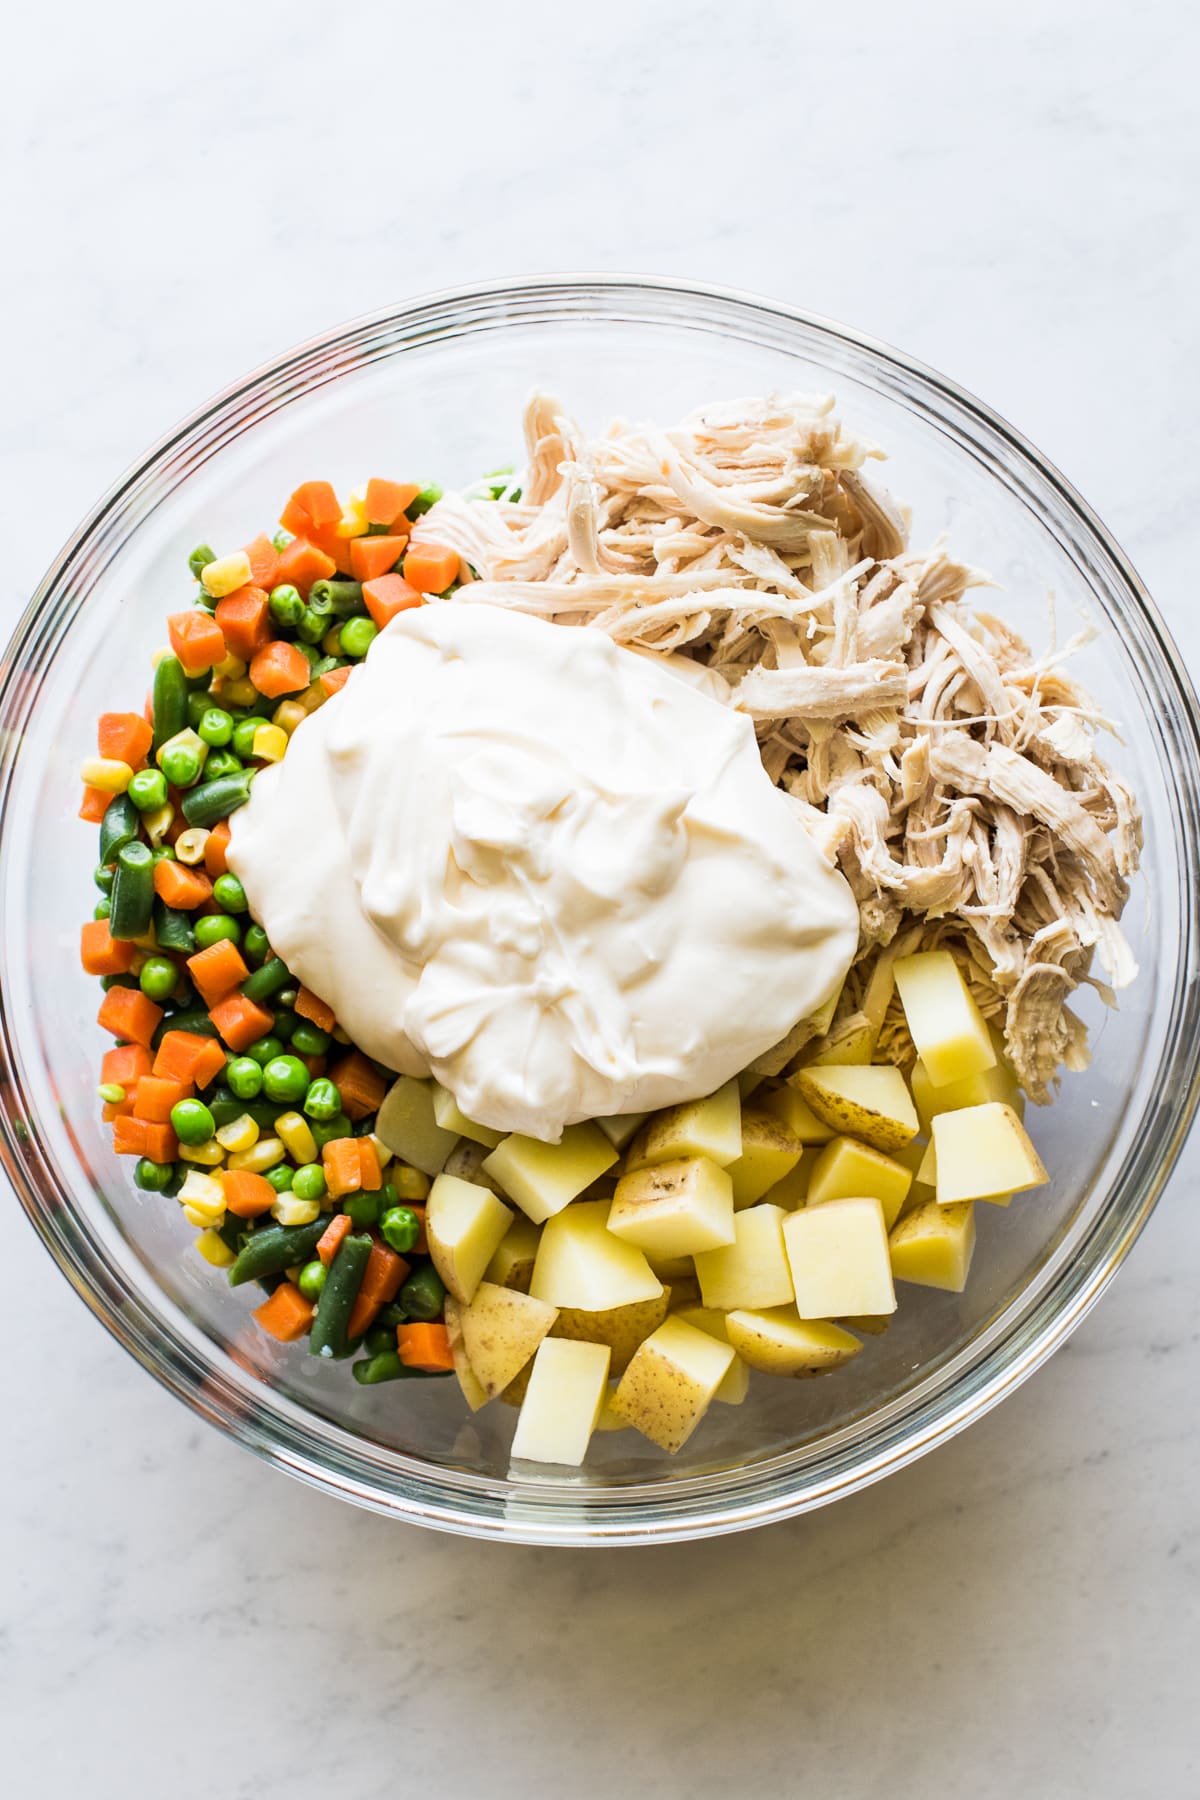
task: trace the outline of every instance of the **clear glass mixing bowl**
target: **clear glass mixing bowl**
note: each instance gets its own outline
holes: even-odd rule
[[[160,443],[99,505],[55,560],[8,650],[0,692],[0,941],[2,1149],[6,1169],[47,1249],[113,1335],[177,1396],[248,1448],[312,1484],[396,1517],[475,1536],[562,1543],[669,1541],[746,1528],[826,1503],[911,1460],[990,1408],[1064,1339],[1099,1294],[1149,1215],[1188,1128],[1197,1098],[1198,723],[1194,695],[1160,619],[1120,550],[1062,478],[986,407],[893,351],[783,306],[660,281],[578,278],[451,293],[364,320],[300,347],[213,400]],[[671,1460],[629,1433],[598,1436],[583,1470],[511,1478],[506,1453],[515,1414],[499,1405],[471,1417],[451,1382],[358,1388],[347,1372],[272,1343],[248,1323],[252,1302],[203,1264],[174,1203],[136,1192],[101,1127],[94,1087],[103,1038],[95,1024],[96,986],[78,971],[78,925],[92,907],[93,830],[77,822],[78,769],[101,709],[139,703],[165,614],[186,599],[185,557],[195,541],[247,542],[299,480],[319,474],[345,487],[379,470],[458,484],[520,456],[521,405],[538,382],[593,428],[619,413],[670,420],[709,398],[784,388],[835,390],[843,413],[890,452],[889,486],[913,507],[915,543],[949,529],[956,552],[998,578],[1005,612],[1040,645],[1054,593],[1061,638],[1087,618],[1098,630],[1074,666],[1124,736],[1112,752],[1141,795],[1147,818],[1147,859],[1126,916],[1142,975],[1114,1013],[1084,995],[1096,1059],[1033,1124],[1053,1185],[1005,1210],[983,1207],[972,1279],[963,1297],[906,1289],[894,1326],[837,1377],[798,1383],[757,1377],[742,1408],[716,1407],[681,1455]]]

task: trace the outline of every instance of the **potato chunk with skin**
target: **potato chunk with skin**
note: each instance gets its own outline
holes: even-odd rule
[[[617,1185],[608,1221],[608,1230],[654,1258],[681,1257],[732,1243],[734,1202],[730,1174],[705,1157],[693,1157],[686,1160],[653,1166],[625,1175]]]
[[[470,1304],[459,1312],[459,1324],[463,1345],[470,1366],[489,1400],[499,1395],[527,1363],[557,1320],[557,1309],[527,1295],[483,1281]]]
[[[582,1341],[606,1344],[611,1352],[610,1375],[617,1376],[623,1373],[640,1344],[660,1326],[667,1315],[672,1291],[665,1287],[658,1297],[600,1311],[592,1311],[575,1308],[560,1308],[551,1335]]]
[[[741,1104],[736,1078],[706,1098],[670,1108],[652,1115],[634,1138],[626,1155],[625,1170],[627,1174],[649,1166],[703,1155],[724,1168],[741,1154]]]
[[[638,1348],[612,1398],[612,1410],[662,1448],[674,1454],[682,1447],[702,1418],[734,1360],[733,1348],[672,1316]]]
[[[434,1115],[438,1126],[490,1149],[502,1142],[504,1134],[491,1128],[474,1123],[462,1113],[453,1094],[435,1079],[431,1084]]]
[[[991,1103],[935,1116],[932,1129],[935,1155],[938,1203],[944,1205],[1024,1191],[1047,1182],[1047,1173],[1015,1110],[1001,1103]]]
[[[812,1206],[840,1199],[866,1195],[876,1197],[881,1203],[887,1228],[894,1224],[913,1181],[913,1174],[903,1163],[849,1137],[841,1135],[819,1152],[808,1182],[807,1205]]]
[[[937,1087],[932,1082],[922,1062],[917,1060],[910,1078],[914,1102],[924,1133],[930,1130],[933,1117],[938,1113],[998,1101],[1010,1105],[1022,1118],[1024,1114],[1024,1097],[1010,1068],[999,1059],[990,1068]]]
[[[761,1310],[739,1310],[729,1313],[726,1323],[730,1344],[750,1367],[772,1375],[805,1377],[823,1374],[844,1365],[862,1350],[860,1341],[840,1326],[824,1321],[802,1321],[792,1306]]]
[[[430,1176],[438,1175],[457,1143],[459,1134],[440,1127],[435,1116],[432,1086],[430,1082],[402,1075],[392,1086],[379,1109],[375,1127],[376,1134],[396,1156]]]
[[[874,1197],[836,1199],[792,1213],[784,1221],[783,1231],[796,1297],[797,1314],[803,1319],[833,1319],[855,1314],[882,1315],[894,1312],[896,1304],[882,1204]]]
[[[828,1065],[800,1071],[796,1078],[799,1091],[812,1108],[834,1131],[860,1138],[887,1154],[901,1147],[919,1133],[919,1122],[904,1076],[892,1065]]]
[[[817,1116],[797,1087],[793,1076],[781,1087],[767,1094],[758,1094],[755,1108],[778,1118],[792,1134],[806,1146],[826,1143],[835,1135],[834,1128]]]
[[[532,1276],[540,1234],[540,1229],[523,1215],[517,1215],[485,1269],[485,1280],[521,1293],[528,1293]]]
[[[729,1342],[725,1313],[693,1304],[679,1308],[675,1315],[686,1323],[724,1343]],[[745,1399],[749,1386],[749,1368],[737,1354],[713,1396],[714,1401],[726,1404],[741,1404]]]
[[[799,1162],[804,1148],[803,1142],[775,1115],[756,1109],[744,1109],[742,1116],[742,1154],[726,1169],[732,1185],[734,1208],[741,1210],[759,1200]]]
[[[698,1254],[694,1260],[704,1306],[728,1311],[737,1308],[762,1309],[790,1303],[795,1296],[783,1238],[783,1223],[786,1215],[781,1208],[763,1202],[734,1215],[735,1241],[731,1246]]]
[[[542,1223],[563,1209],[618,1161],[618,1152],[596,1125],[589,1122],[566,1127],[558,1144],[550,1144],[516,1133],[504,1139],[485,1159],[483,1168],[534,1223]]]
[[[581,1465],[606,1396],[610,1354],[605,1346],[546,1337],[534,1357],[512,1444],[512,1459],[576,1466]]]
[[[944,950],[919,952],[895,961],[894,976],[910,1035],[931,1082],[938,1087],[993,1067],[996,1059],[988,1027],[951,953]]]
[[[909,1203],[902,1210],[901,1217],[917,1205],[936,1198],[937,1175],[936,1170],[936,1150],[932,1139],[925,1148],[920,1166],[915,1177]],[[1013,1196],[1011,1192],[982,1195],[977,1197],[979,1202],[1005,1207],[1010,1205]]]
[[[801,1064],[806,1067],[829,1065],[864,1065],[870,1063],[878,1040],[878,1027],[860,1011],[847,1016],[824,1037],[817,1040],[801,1053]]]
[[[449,1293],[445,1300],[444,1316],[448,1340],[456,1378],[466,1403],[472,1412],[480,1410],[487,1402],[489,1397],[471,1366],[462,1337],[461,1323],[462,1307]]]
[[[451,1294],[464,1305],[470,1302],[491,1259],[512,1222],[513,1214],[490,1190],[445,1174],[434,1179],[427,1204],[426,1225],[430,1252],[435,1268]]]
[[[971,1203],[941,1206],[934,1199],[904,1215],[889,1235],[889,1252],[894,1279],[960,1293],[965,1287],[975,1242],[974,1208]]]
[[[659,1298],[665,1290],[641,1251],[611,1234],[607,1228],[610,1207],[607,1201],[580,1201],[546,1222],[538,1249],[530,1290],[533,1296],[555,1306],[590,1312],[601,1312]]]

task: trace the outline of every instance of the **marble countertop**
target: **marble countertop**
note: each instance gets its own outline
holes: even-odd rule
[[[1129,10],[1104,0],[1045,0],[1036,9],[932,3],[811,8],[771,0],[503,8],[209,4],[194,22],[145,0],[67,4],[9,25],[10,77],[0,130],[9,182],[0,204],[8,271],[0,304],[10,346],[0,426],[7,551],[0,578],[4,630],[77,517],[147,443],[212,390],[289,343],[346,317],[443,284],[559,267],[656,270],[775,293],[898,343],[989,399],[1063,467],[1119,535],[1198,669],[1200,620],[1193,601],[1200,390],[1195,15],[1166,0]],[[260,1467],[174,1403],[108,1340],[18,1219],[7,1233],[0,1367],[9,1442],[0,1479],[0,1729],[7,1793],[171,1797],[447,1794],[820,1794],[1114,1800],[1145,1790],[1171,1800],[1200,1792],[1193,1671],[1200,1646],[1196,1281],[1195,1143],[1126,1271],[1066,1349],[999,1411],[929,1459],[835,1509],[739,1539],[643,1552],[511,1550],[441,1538],[354,1513]]]

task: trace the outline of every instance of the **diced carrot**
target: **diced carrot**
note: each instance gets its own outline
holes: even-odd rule
[[[231,835],[228,820],[221,820],[209,833],[205,844],[204,855],[205,870],[211,881],[228,870],[226,854]]]
[[[385,574],[395,567],[408,541],[407,535],[391,536],[364,536],[350,540],[350,556],[353,575],[360,581],[370,581]]]
[[[376,1242],[372,1247],[362,1281],[348,1321],[347,1335],[351,1340],[363,1334],[370,1326],[381,1307],[394,1299],[409,1272],[409,1264],[387,1246]]]
[[[140,1045],[130,1043],[114,1047],[106,1052],[101,1060],[101,1079],[103,1083],[121,1085],[129,1092],[142,1077],[151,1073],[151,1058],[148,1050]]]
[[[319,677],[320,685],[326,694],[330,696],[340,691],[346,684],[353,671],[349,666],[326,671]]]
[[[226,650],[223,634],[214,619],[202,607],[168,616],[168,633],[172,650],[182,665],[186,676],[194,676],[205,672],[224,659]]]
[[[380,631],[399,613],[424,604],[424,596],[399,574],[389,573],[363,583],[363,599],[369,614]]]
[[[255,1309],[252,1315],[263,1330],[282,1343],[296,1342],[307,1333],[310,1328],[315,1310],[314,1303],[305,1298],[293,1283],[284,1280],[273,1292],[265,1302]]]
[[[187,965],[190,976],[207,1006],[213,1007],[249,976],[249,970],[236,946],[223,938],[187,959]]]
[[[397,1347],[401,1362],[407,1367],[419,1369],[429,1373],[447,1371],[453,1368],[447,1328],[441,1323],[413,1323],[397,1326]]]
[[[330,1266],[344,1237],[348,1235],[352,1228],[352,1220],[344,1213],[337,1213],[332,1216],[326,1229],[319,1240],[316,1247],[317,1255],[326,1268]]]
[[[146,1122],[128,1115],[118,1115],[113,1122],[113,1148],[116,1154],[144,1156],[148,1154],[147,1147],[148,1126]]]
[[[306,987],[301,985],[298,990],[295,1011],[322,1030],[328,1032],[332,1030],[336,1022],[333,1009]]]
[[[274,1022],[274,1014],[235,990],[209,1009],[209,1016],[226,1045],[239,1055],[260,1038],[268,1034]]]
[[[424,543],[410,549],[403,563],[403,577],[412,587],[426,593],[442,593],[457,579],[459,570],[459,556],[456,550],[436,544]]]
[[[130,941],[112,939],[107,920],[93,920],[85,923],[81,929],[81,963],[85,973],[98,976],[128,973],[138,951]]]
[[[336,570],[347,576],[353,574],[350,558],[350,545],[353,540],[339,536],[335,524],[322,527],[312,524],[306,534],[309,540],[334,562]]]
[[[302,532],[280,554],[276,577],[276,582],[294,585],[306,599],[314,581],[331,578],[336,572],[336,561],[312,543]],[[306,523],[305,531],[311,527]]]
[[[226,1170],[220,1176],[227,1210],[242,1218],[258,1217],[268,1212],[278,1197],[275,1190],[263,1175],[246,1170]]]
[[[173,1162],[178,1154],[178,1139],[172,1126],[168,1123],[146,1123],[146,1148],[145,1153],[148,1158],[159,1163]]]
[[[153,1035],[163,1017],[163,1009],[151,1001],[138,989],[114,986],[105,993],[97,1017],[97,1022],[115,1036],[149,1049]]]
[[[362,1167],[359,1152],[359,1140],[352,1138],[339,1138],[331,1141],[324,1146],[322,1152],[322,1162],[329,1193],[336,1198],[360,1191],[362,1187]]]
[[[102,1118],[104,1122],[111,1123],[120,1117],[132,1117],[134,1108],[134,1097],[133,1093],[128,1093],[124,1101],[117,1103],[106,1102],[102,1109]]]
[[[363,1189],[370,1192],[377,1191],[382,1185],[382,1173],[377,1152],[374,1143],[367,1137],[356,1139],[359,1147],[361,1185]]]
[[[358,1121],[379,1108],[387,1091],[387,1084],[359,1050],[351,1050],[339,1059],[330,1071],[330,1078],[338,1088],[344,1110],[352,1120]]]
[[[276,640],[255,654],[250,664],[250,679],[259,692],[271,698],[293,693],[307,687],[311,680],[310,664],[298,648],[284,640]]]
[[[78,811],[78,817],[86,822],[99,824],[114,796],[110,792],[85,785],[81,804]]]
[[[251,584],[268,592],[276,585],[279,556],[270,538],[261,533],[253,542],[244,548],[251,565]]]
[[[211,1037],[193,1032],[171,1030],[163,1034],[153,1065],[153,1075],[206,1087],[225,1067],[225,1055],[218,1041]]]
[[[309,533],[314,529],[312,520],[306,509],[293,498],[289,498],[280,515],[280,524],[296,537],[307,538]]]
[[[105,713],[99,717],[97,737],[99,756],[121,761],[136,769],[149,752],[153,736],[152,729],[141,716],[135,713]]]
[[[216,624],[220,627],[228,653],[248,662],[271,641],[271,627],[267,591],[256,585],[246,585],[218,601],[215,611]]]
[[[342,506],[332,485],[326,481],[307,481],[294,490],[291,499],[304,510],[316,527],[336,526],[342,516]]]
[[[413,1254],[427,1255],[429,1250],[426,1225],[426,1208],[422,1205],[408,1203],[418,1220],[419,1231],[417,1240],[413,1247]]]
[[[391,527],[407,510],[421,490],[416,484],[402,484],[379,478],[371,478],[367,484],[365,499],[365,510],[368,521],[373,524],[380,524]]]
[[[180,1081],[150,1074],[141,1078],[138,1084],[133,1110],[134,1117],[157,1124],[169,1122],[172,1107],[180,1101],[191,1097],[193,1092],[192,1081]]]
[[[167,907],[179,910],[194,910],[209,901],[212,895],[212,882],[199,869],[165,858],[154,866],[154,889]]]

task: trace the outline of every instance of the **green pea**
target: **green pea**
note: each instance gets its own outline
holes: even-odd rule
[[[178,861],[177,855],[175,850],[172,846],[164,844],[152,849],[152,864],[156,865],[163,860]]]
[[[375,1325],[364,1335],[363,1348],[371,1357],[395,1351],[397,1342],[395,1329],[386,1325]]]
[[[243,761],[251,760],[254,755],[254,735],[262,721],[256,717],[240,720],[234,727],[232,735],[232,751]]]
[[[216,560],[216,553],[206,544],[200,544],[191,553],[188,560],[189,569],[194,578],[200,580],[203,569]]]
[[[357,1229],[368,1227],[377,1223],[380,1215],[380,1195],[374,1191],[360,1191],[348,1195],[343,1199],[342,1208]]]
[[[261,1091],[263,1084],[262,1069],[257,1061],[248,1056],[238,1056],[227,1064],[225,1072],[226,1083],[236,1098],[247,1100],[255,1099]]]
[[[177,788],[188,788],[198,780],[203,766],[203,759],[200,753],[191,743],[166,745],[161,754],[161,771],[169,784]]]
[[[326,1177],[320,1164],[316,1162],[302,1166],[295,1171],[292,1182],[292,1190],[296,1197],[303,1200],[322,1200],[325,1196],[327,1189]]]
[[[323,1150],[326,1144],[338,1138],[351,1136],[353,1132],[352,1123],[345,1113],[339,1112],[336,1116],[328,1120],[313,1119],[311,1126],[312,1134],[318,1150]]]
[[[245,892],[241,882],[235,874],[228,872],[218,876],[213,885],[213,897],[226,913],[233,914],[244,912],[249,908]]]
[[[135,1184],[141,1190],[149,1192],[165,1192],[172,1180],[175,1166],[171,1163],[159,1163],[143,1157],[136,1165],[134,1173]]]
[[[115,876],[115,871],[106,865],[102,864],[97,866],[94,875],[95,884],[105,893],[109,893],[113,887]]]
[[[163,773],[158,769],[145,768],[134,773],[126,791],[129,798],[139,812],[156,810],[167,802],[167,782]]]
[[[295,1172],[291,1166],[285,1162],[281,1162],[266,1172],[265,1178],[277,1193],[282,1193],[291,1189]]]
[[[194,928],[195,938],[198,949],[203,949],[221,941],[228,941],[236,945],[240,944],[241,928],[237,920],[228,914],[223,913],[196,918]]]
[[[229,744],[233,734],[234,722],[231,714],[222,708],[210,705],[206,707],[196,727],[198,734],[204,742],[214,748],[221,748]]]
[[[286,1043],[291,1043],[295,1027],[298,1022],[298,1015],[286,1008],[276,1008],[273,1029],[273,1033]]]
[[[446,1289],[431,1262],[417,1268],[400,1289],[398,1299],[411,1319],[421,1322],[430,1322],[440,1317],[444,1306]]]
[[[331,1034],[321,1029],[308,1020],[300,1019],[292,1032],[290,1040],[292,1049],[300,1056],[317,1056],[326,1054],[332,1040]]]
[[[107,895],[101,897],[94,909],[93,918],[97,920],[109,918],[111,911],[111,901]]]
[[[260,967],[267,958],[270,948],[267,934],[261,925],[254,923],[246,928],[241,949],[244,959],[252,969]]]
[[[378,627],[371,618],[356,617],[349,620],[342,628],[339,639],[342,650],[347,656],[357,660],[365,656],[373,640],[378,634]]]
[[[385,1211],[400,1204],[400,1198],[398,1190],[394,1183],[389,1180],[384,1182],[381,1189],[382,1205]]]
[[[303,1266],[297,1278],[297,1286],[302,1295],[310,1301],[318,1300],[325,1283],[327,1271],[325,1265],[317,1258]],[[393,1332],[391,1341],[395,1341]]]
[[[306,1094],[309,1084],[308,1070],[297,1057],[285,1055],[271,1059],[263,1067],[263,1085],[266,1096],[270,1101],[287,1104],[301,1100]]]
[[[212,1113],[204,1103],[195,1099],[186,1099],[178,1102],[171,1109],[171,1123],[181,1143],[194,1146],[208,1142],[213,1136],[216,1128]]]
[[[294,585],[284,583],[274,588],[269,595],[269,610],[273,618],[280,624],[286,627],[296,627],[304,616],[305,606],[304,600]]]
[[[243,772],[244,766],[240,758],[226,750],[214,750],[209,754],[205,764],[205,778],[215,780]]]
[[[313,611],[310,607],[306,607],[303,615],[296,627],[297,634],[302,646],[312,647],[318,644],[328,628],[328,616]]]
[[[420,1221],[417,1214],[410,1207],[393,1205],[383,1212],[380,1221],[381,1232],[387,1244],[401,1256],[414,1248],[420,1235]]]
[[[303,1111],[311,1119],[323,1124],[333,1120],[341,1115],[342,1103],[340,1092],[332,1081],[323,1076],[314,1080],[308,1085],[303,1102]]]
[[[272,1035],[267,1035],[250,1045],[245,1054],[261,1066],[282,1055],[284,1048],[282,1041]]]
[[[174,963],[164,957],[150,955],[143,964],[139,974],[139,984],[142,992],[151,1000],[159,1004],[171,997],[179,980],[179,973]]]
[[[279,989],[275,995],[275,1004],[289,1010],[294,1010],[298,1000],[298,990],[294,984],[294,978],[289,975],[289,984]]]
[[[197,729],[201,720],[211,704],[208,694],[204,692],[189,692],[186,697],[185,706],[186,719],[187,725],[193,729]]]

